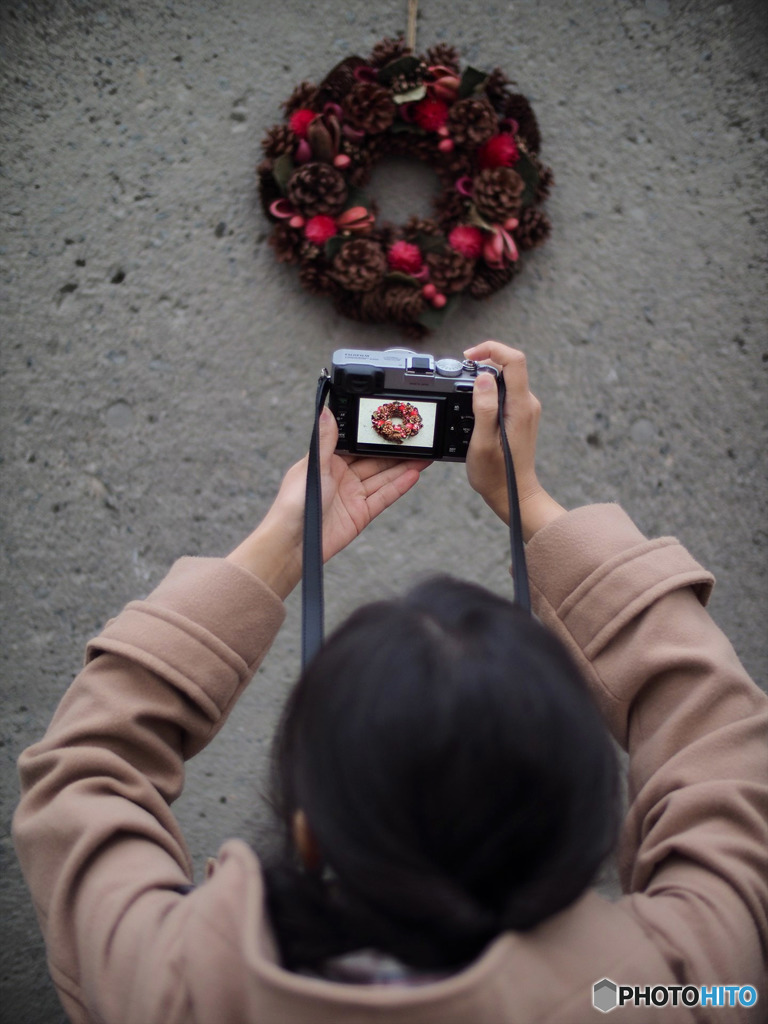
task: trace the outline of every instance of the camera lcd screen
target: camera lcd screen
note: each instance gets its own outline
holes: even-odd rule
[[[438,401],[430,400],[381,396],[369,398],[360,396],[359,403],[356,440],[358,445],[390,448],[393,455],[403,448],[424,450],[425,454],[434,447],[437,418]]]

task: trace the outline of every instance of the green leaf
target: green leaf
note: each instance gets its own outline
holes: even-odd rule
[[[467,98],[479,92],[483,89],[488,78],[488,75],[471,66],[467,66],[464,71],[461,78],[458,93],[458,98],[463,99]]]
[[[344,206],[344,210],[350,209],[354,207],[361,206],[370,211],[371,204],[369,196],[361,189],[353,186],[349,186],[348,191],[347,200]]]
[[[429,307],[424,310],[417,321],[429,330],[437,330],[442,326],[447,316],[454,312],[459,305],[460,297],[454,294],[449,297],[445,306],[441,309],[437,309],[433,307]]]
[[[412,73],[419,67],[420,63],[419,59],[411,55],[405,55],[391,62],[380,69],[377,77],[380,84],[387,84],[396,76],[401,74],[408,75]]]
[[[416,244],[423,253],[443,253],[446,249],[446,238],[442,235],[435,236],[419,232],[416,237]]]
[[[521,151],[519,159],[515,164],[513,169],[522,177],[525,184],[525,188],[521,197],[521,206],[524,208],[532,205],[535,201],[536,192],[540,176],[536,167],[527,155]]]
[[[406,92],[393,95],[394,102],[399,105],[400,104],[419,101],[425,97],[427,93],[427,89],[426,86],[422,84]]]
[[[474,203],[471,203],[469,209],[469,217],[470,223],[482,230],[485,230],[491,232],[495,230],[493,226],[480,215]]]
[[[274,177],[282,193],[286,195],[287,185],[288,181],[294,172],[295,168],[291,155],[287,153],[281,155],[275,159],[272,171]]]
[[[410,133],[411,134],[424,136],[428,133],[418,125],[403,121],[397,120],[393,124],[390,130],[390,134]]]
[[[326,241],[324,248],[324,252],[326,259],[330,262],[340,250],[347,239],[341,235],[335,235]]]
[[[415,287],[421,287],[420,282],[410,275],[401,271],[390,271],[385,275],[384,282],[397,283],[405,283]]]

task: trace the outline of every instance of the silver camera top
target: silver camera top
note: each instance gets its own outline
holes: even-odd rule
[[[394,389],[410,391],[443,393],[472,392],[474,378],[483,370],[494,372],[491,367],[483,367],[472,361],[449,358],[436,358],[430,354],[420,353],[404,348],[393,348],[383,351],[349,349],[338,349],[333,353],[331,377],[332,384],[354,394],[363,394],[367,392]]]

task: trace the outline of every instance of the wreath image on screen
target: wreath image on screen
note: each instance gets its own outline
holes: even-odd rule
[[[373,429],[384,439],[401,445],[407,438],[415,436],[420,432],[423,424],[422,418],[417,408],[410,403],[403,401],[393,401],[380,406],[372,413],[371,422]]]
[[[377,44],[367,59],[352,55],[334,67],[319,85],[301,82],[285,103],[286,120],[268,131],[262,143],[264,158],[257,169],[261,203],[273,226],[269,239],[279,261],[298,264],[301,284],[311,293],[330,296],[338,312],[360,322],[392,322],[414,339],[439,326],[462,295],[483,299],[509,283],[519,270],[519,254],[545,242],[552,226],[540,207],[553,186],[553,172],[539,161],[540,133],[530,104],[498,67],[488,75],[472,67],[461,69],[456,48],[442,43],[417,56],[401,39],[386,39]],[[403,226],[378,221],[376,202],[363,191],[377,162],[388,155],[417,157],[433,167],[440,181],[432,218],[411,217]]]

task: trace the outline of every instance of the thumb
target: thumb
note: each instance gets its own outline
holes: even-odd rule
[[[475,421],[472,438],[475,449],[496,448],[498,444],[498,389],[494,376],[488,373],[481,373],[475,380],[473,391],[473,410]]]
[[[338,441],[338,427],[334,416],[328,407],[324,407],[319,418],[319,453],[321,466],[325,468],[334,452]]]

